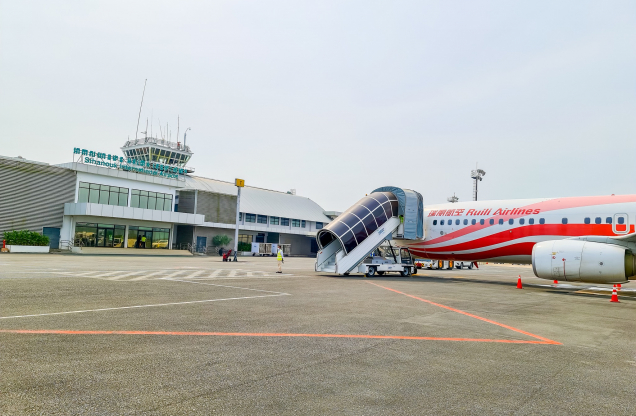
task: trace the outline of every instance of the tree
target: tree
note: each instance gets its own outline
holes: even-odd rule
[[[226,246],[230,244],[232,240],[231,238],[226,235],[215,235],[212,240],[213,246],[220,247]]]

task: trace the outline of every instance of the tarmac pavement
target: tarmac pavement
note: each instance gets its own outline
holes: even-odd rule
[[[166,258],[54,255],[1,255],[0,260],[0,414],[16,415],[29,414],[353,414],[626,414],[636,414],[636,299],[630,285],[623,285],[619,303],[610,303],[608,286],[559,284],[535,278],[529,266],[482,265],[478,270],[424,270],[409,278],[388,275],[367,279],[359,275],[342,276],[314,273],[312,259],[287,257],[282,274],[277,274],[274,258],[242,258],[236,263],[222,262],[219,257]],[[516,289],[517,275],[522,275],[524,290]]]

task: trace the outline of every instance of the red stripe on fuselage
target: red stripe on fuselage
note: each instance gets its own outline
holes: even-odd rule
[[[520,210],[540,209],[540,214],[532,214],[532,216],[539,215],[550,211],[588,206],[636,202],[636,195],[620,195],[616,196],[601,196],[561,198],[548,200],[516,208]],[[499,219],[514,219],[529,216],[529,214],[516,214],[514,215],[499,215],[488,217],[485,220],[495,219],[496,223],[492,226],[486,221],[484,225],[478,223],[467,227],[421,243],[421,245],[428,245],[441,243],[485,228],[495,226]],[[463,218],[469,218],[464,215]],[[454,220],[458,218],[452,217]]]
[[[421,243],[409,247],[417,248],[422,247],[427,253],[471,250],[512,241],[521,238],[537,236],[554,236],[573,237],[590,235],[599,236],[615,236],[612,230],[612,224],[534,224],[507,229],[493,234],[476,239],[454,244],[451,240],[449,245],[432,248],[424,248],[425,244]],[[634,227],[632,224],[630,232],[634,232]]]
[[[531,256],[533,247],[536,243],[532,242],[524,242],[522,243],[518,243],[507,246],[475,253],[457,254],[445,254],[431,253],[421,249],[413,248],[408,249],[416,256],[438,260],[476,261],[506,256]]]

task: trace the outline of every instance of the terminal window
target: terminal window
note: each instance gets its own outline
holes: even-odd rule
[[[279,225],[279,217],[270,217],[270,224],[273,225]]]
[[[130,206],[134,208],[139,208],[155,210],[172,211],[172,194],[167,194],[133,189],[131,193],[131,202]]]
[[[267,216],[259,215],[257,217],[257,223],[262,224],[267,224]]]
[[[87,247],[118,247],[120,248],[124,246],[124,242],[125,226],[112,224],[82,223],[76,222],[74,243],[76,246]]]
[[[307,221],[303,220],[301,222],[301,227],[304,228],[306,227],[306,222]]]
[[[256,221],[256,214],[245,213],[245,222],[255,223]]]
[[[289,218],[281,218],[281,225],[284,226],[289,226]]]
[[[252,235],[240,234],[239,233],[238,243],[240,243],[251,244],[252,242],[253,237]]]
[[[322,229],[324,225],[323,224],[322,222],[316,222],[316,229]]]
[[[84,182],[79,182],[78,203],[92,203],[108,205],[124,206],[128,206],[128,188],[117,187],[113,186],[88,183]]]
[[[292,219],[292,227],[300,227],[301,225],[301,221],[298,219]]]

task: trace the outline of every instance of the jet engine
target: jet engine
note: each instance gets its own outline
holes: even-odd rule
[[[616,245],[578,240],[551,240],[538,243],[534,246],[532,254],[532,262],[534,274],[540,278],[552,280],[578,281],[593,283],[620,283],[634,277],[636,268],[635,258],[631,251],[623,247]]]

